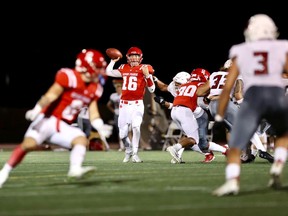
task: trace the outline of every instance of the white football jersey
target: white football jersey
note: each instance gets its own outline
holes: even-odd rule
[[[283,70],[286,59],[286,55],[288,52],[288,40],[258,40],[260,41],[247,42],[239,44],[232,46],[229,52],[229,58],[237,58],[236,63],[240,73],[243,79],[244,85],[244,91],[245,91],[252,86],[278,86],[284,88],[284,83],[281,75],[282,75]]]
[[[209,99],[211,96],[215,96],[220,95],[225,84],[228,73],[229,72],[221,71],[216,71],[218,72],[214,72],[211,74],[209,79],[210,93],[208,97]]]

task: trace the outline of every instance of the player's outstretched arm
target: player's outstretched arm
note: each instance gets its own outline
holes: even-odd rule
[[[44,108],[49,105],[54,101],[59,98],[62,93],[63,93],[64,89],[61,85],[56,82],[48,89],[48,90],[40,99],[36,104],[34,108],[26,112],[25,117],[26,119],[31,121],[35,120],[42,110]]]

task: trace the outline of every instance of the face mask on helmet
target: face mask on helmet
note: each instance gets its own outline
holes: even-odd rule
[[[82,52],[77,55],[76,64],[76,70],[82,73],[84,73],[88,72],[88,74],[92,77],[93,77],[99,74],[105,73],[105,69],[107,65],[107,63],[105,60],[104,55],[100,52],[96,50],[90,49],[83,49]]]
[[[206,70],[201,68],[198,68],[194,69],[191,73],[191,77],[189,81],[205,82],[209,79],[210,75],[210,73]]]
[[[245,41],[249,42],[264,39],[276,39],[278,36],[277,28],[273,20],[268,16],[264,14],[258,14],[251,17],[248,22],[248,25],[244,32],[245,40]]]
[[[129,66],[135,67],[133,66],[137,66],[142,63],[143,58],[143,54],[141,49],[137,47],[131,47],[127,52],[126,57],[127,59],[127,63],[131,65]]]

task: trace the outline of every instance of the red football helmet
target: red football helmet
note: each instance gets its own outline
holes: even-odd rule
[[[133,68],[133,66],[137,66],[142,63],[143,58],[143,54],[141,49],[137,47],[132,47],[128,50],[126,55],[128,64],[130,64]]]
[[[205,69],[201,68],[197,68],[195,69],[191,72],[191,76],[190,81],[206,82],[209,78],[210,76],[210,72]]]
[[[99,51],[92,49],[84,49],[77,55],[76,64],[76,70],[82,73],[88,72],[91,76],[94,76],[102,73],[102,70],[106,68],[107,64],[107,62],[106,62],[103,54]]]

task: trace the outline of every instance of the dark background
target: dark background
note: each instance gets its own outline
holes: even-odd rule
[[[265,13],[272,17],[277,24],[280,34],[280,38],[288,39],[288,20],[287,7],[274,1],[267,1],[255,2],[252,7],[249,2],[237,1],[224,4],[218,3],[201,2],[171,3],[160,2],[156,5],[142,1],[124,2],[77,1],[73,3],[65,3],[57,4],[41,1],[41,3],[20,3],[12,2],[2,10],[2,28],[1,33],[2,37],[1,74],[0,81],[1,93],[0,107],[32,108],[39,98],[53,82],[56,71],[62,67],[74,67],[75,57],[83,48],[93,48],[104,52],[109,47],[115,47],[121,50],[124,55],[131,46],[137,46],[142,49],[144,56],[143,63],[151,64],[155,70],[155,75],[168,84],[176,73],[184,70],[190,73],[194,67],[202,67],[212,72],[216,70],[227,60],[229,48],[234,44],[244,42],[243,31],[250,16],[259,13]],[[100,103],[106,103],[114,89],[109,78],[106,83],[104,96],[100,99]],[[116,66],[127,61],[124,57]]]
[[[144,56],[143,63],[151,64],[155,70],[155,75],[164,82],[169,83],[176,73],[184,70],[190,72],[197,67],[205,68],[212,73],[217,70],[227,60],[229,48],[234,44],[244,42],[243,31],[247,24],[249,17],[257,13],[265,13],[273,18],[279,29],[281,39],[288,39],[288,17],[286,4],[282,1],[230,1],[224,3],[217,1],[179,1],[175,2],[155,1],[153,3],[146,1],[81,1],[74,1],[26,1],[22,2],[10,1],[1,6],[0,13],[1,22],[0,101],[0,143],[14,143],[20,142],[29,124],[24,117],[27,110],[32,108],[53,82],[56,71],[63,67],[74,67],[77,54],[84,48],[98,49],[104,53],[107,48],[116,47],[125,55],[130,46],[137,46],[142,49]],[[105,84],[104,94],[99,103],[101,115],[104,121],[113,118],[105,106],[111,93],[115,91],[112,82],[113,78],[109,78]],[[161,94],[168,100],[173,100],[172,96],[156,90],[156,94]],[[126,62],[126,58],[122,58],[116,66]]]

